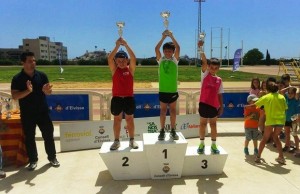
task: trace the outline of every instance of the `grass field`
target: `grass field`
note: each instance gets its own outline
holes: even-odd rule
[[[60,78],[64,78],[63,81],[66,82],[111,82],[111,74],[108,67],[90,66],[65,66],[62,75],[60,72],[60,68],[57,66],[38,66],[37,69],[46,73],[48,76],[50,82],[61,82]],[[222,67],[218,74],[224,81],[250,81],[253,77],[257,77],[257,76],[261,79],[267,78],[269,75],[240,72],[233,72],[229,70],[222,70]],[[158,66],[155,67],[137,67],[135,74],[135,82],[158,82]],[[190,67],[179,67],[179,81],[184,82],[196,82],[200,81],[200,74],[201,68],[192,66]],[[7,83],[11,82],[12,76],[19,72],[22,68],[21,66],[5,67],[0,67],[0,83]]]

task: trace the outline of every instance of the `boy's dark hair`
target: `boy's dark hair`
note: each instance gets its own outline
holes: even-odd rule
[[[23,52],[20,57],[20,59],[22,62],[26,62],[26,58],[29,57],[27,56],[34,57],[34,53],[32,52]]]
[[[288,93],[296,94],[297,90],[297,88],[296,87],[292,87],[288,89]]]
[[[272,77],[269,77],[266,82],[266,87],[269,92],[273,93],[277,92],[279,88],[278,89],[278,84],[276,82],[276,78]]]
[[[290,81],[290,79],[291,79],[289,74],[283,74],[281,77],[282,80],[285,81]]]
[[[175,46],[173,42],[166,42],[163,46],[163,50],[167,49],[171,49],[171,50],[175,51]]]
[[[208,63],[210,65],[219,65],[220,67],[220,63],[219,59],[215,58],[211,58]]]
[[[126,58],[127,59],[128,57],[127,53],[125,51],[121,50],[116,53],[114,58]]]

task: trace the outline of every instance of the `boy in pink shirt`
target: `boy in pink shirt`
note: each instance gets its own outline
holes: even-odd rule
[[[207,60],[202,48],[204,43],[203,41],[199,41],[198,45],[200,52],[202,60],[201,83],[201,89],[199,103],[200,125],[199,132],[200,140],[200,144],[197,150],[198,154],[203,154],[205,149],[205,142],[204,144],[205,136],[205,130],[209,121],[211,132],[211,138],[212,142],[211,147],[211,152],[214,154],[220,154],[216,144],[217,132],[217,128],[216,124],[218,116],[220,116],[223,112],[223,102],[222,93],[224,93],[222,79],[216,75],[216,74],[220,67],[220,63],[218,59],[214,58],[211,59],[208,65]]]

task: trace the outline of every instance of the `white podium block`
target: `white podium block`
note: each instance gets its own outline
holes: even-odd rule
[[[104,142],[101,147],[99,153],[101,157],[108,169],[112,176],[114,180],[121,180],[142,179],[149,179],[151,178],[147,160],[145,152],[143,150],[143,145],[142,141],[135,141],[139,145],[139,149],[130,149],[128,141],[121,141],[121,147],[117,150],[111,151],[110,148],[113,142]]]
[[[226,159],[227,161],[228,154],[221,146],[217,146],[220,152],[220,154],[212,154],[210,148],[210,146],[205,146],[205,150],[204,154],[198,154],[197,151],[198,146],[190,146],[188,147],[187,147],[182,174],[182,176],[201,175],[206,175],[221,174],[225,165]]]
[[[169,133],[166,133],[165,141],[158,141],[158,133],[144,133],[143,136],[144,146],[150,170],[151,178],[154,179],[163,179],[180,178],[182,173],[184,158],[187,146],[187,142],[181,132],[177,132],[179,139],[174,141],[169,138]]]

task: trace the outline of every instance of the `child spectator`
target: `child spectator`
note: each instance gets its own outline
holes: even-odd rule
[[[261,155],[266,143],[272,135],[272,137],[277,149],[279,154],[278,158],[274,159],[281,164],[285,164],[285,160],[283,155],[282,146],[280,141],[278,137],[285,123],[285,112],[287,108],[286,100],[284,96],[278,93],[278,86],[274,77],[267,78],[267,88],[268,94],[258,99],[254,104],[259,107],[264,106],[266,116],[265,129],[263,137],[259,145],[258,153],[256,157],[255,162],[260,163],[261,161]]]
[[[259,78],[255,77],[257,78],[252,78],[250,92],[249,90],[249,94],[253,94],[257,96],[259,95],[260,89],[260,82]]]
[[[244,122],[245,134],[244,151],[245,155],[249,155],[249,153],[248,146],[250,141],[253,140],[254,150],[254,154],[257,155],[258,153],[258,148],[257,150],[258,144],[258,140],[261,136],[261,134],[258,129],[259,124],[260,112],[263,111],[259,108],[255,106],[245,106],[244,111]],[[251,105],[255,103],[259,98],[255,95],[254,94],[250,94],[247,98],[247,101],[249,105]]]
[[[261,82],[260,91],[258,97],[261,97],[267,94],[266,84],[266,80],[264,80]]]
[[[295,123],[297,122],[297,118],[293,119],[291,118],[295,115],[299,114],[300,112],[299,103],[300,105],[300,100],[295,98],[296,96],[297,88],[293,87],[289,87],[287,90],[287,94],[286,92],[285,95],[287,103],[288,108],[286,112],[286,120],[284,128],[285,132],[285,145],[283,149],[283,151],[288,151],[289,153],[291,145],[290,138],[292,124],[293,122]],[[297,135],[298,134],[294,132],[295,130],[297,132],[297,126],[296,129],[293,129],[292,135],[293,135],[295,141],[296,149],[299,150],[299,139]]]

